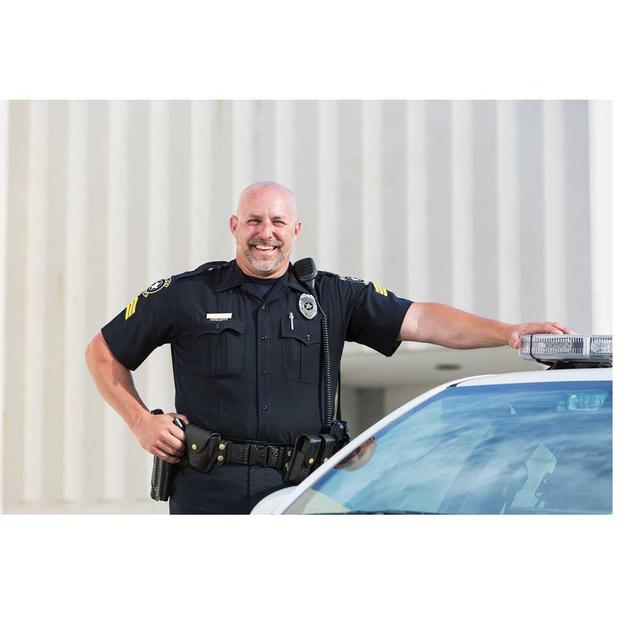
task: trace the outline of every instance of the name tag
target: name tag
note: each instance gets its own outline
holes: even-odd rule
[[[213,321],[221,321],[228,320],[232,318],[232,313],[209,313],[205,315],[207,319]]]

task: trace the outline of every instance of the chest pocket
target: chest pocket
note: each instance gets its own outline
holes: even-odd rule
[[[295,381],[312,384],[318,384],[321,365],[320,357],[321,353],[321,328],[319,319],[311,321],[298,318],[294,320],[294,328],[291,330],[291,320],[284,317],[281,322],[281,331],[283,355],[283,372],[287,378]]]
[[[245,324],[243,320],[235,318],[223,321],[208,321],[204,323],[199,323],[194,330],[196,341],[199,368],[209,376],[229,377],[238,376],[243,373],[245,366]]]

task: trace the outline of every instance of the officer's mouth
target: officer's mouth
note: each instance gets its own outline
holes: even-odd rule
[[[250,248],[259,254],[265,255],[269,255],[275,253],[279,247],[266,245],[252,245]]]

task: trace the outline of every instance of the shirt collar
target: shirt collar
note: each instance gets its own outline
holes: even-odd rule
[[[242,285],[245,281],[245,275],[237,265],[236,260],[229,261],[229,266],[221,276],[215,288],[217,292],[228,290]],[[288,269],[282,280],[282,284],[303,293],[308,293],[308,289],[300,283],[293,273],[293,269],[290,263]]]

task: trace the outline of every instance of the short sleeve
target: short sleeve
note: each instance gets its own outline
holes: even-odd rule
[[[399,336],[403,321],[412,301],[397,296],[380,285],[373,283],[341,278],[341,287],[347,299],[349,312],[347,324],[346,340],[355,342],[368,346],[386,356],[391,356],[396,350],[400,344]]]
[[[158,346],[172,341],[177,332],[177,320],[176,287],[171,285],[171,278],[166,278],[156,282],[143,292],[131,300],[124,310],[102,328],[102,334],[114,357],[128,369],[135,370],[148,356]]]

